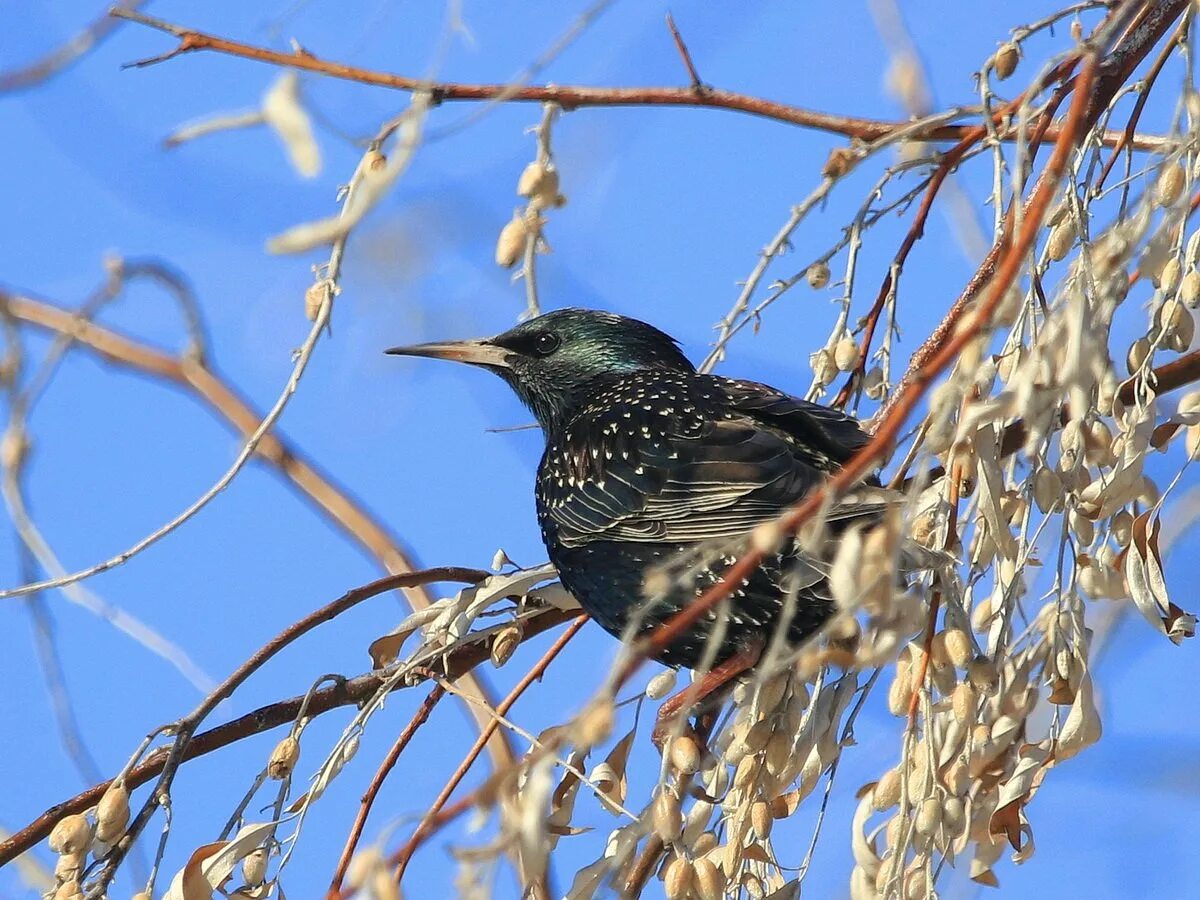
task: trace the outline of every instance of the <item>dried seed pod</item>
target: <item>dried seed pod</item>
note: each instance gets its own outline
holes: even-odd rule
[[[664,887],[667,900],[687,900],[692,890],[694,871],[692,862],[682,857],[677,856],[666,868],[664,872]]]
[[[280,740],[273,750],[268,763],[268,774],[271,779],[281,780],[290,776],[294,769],[299,757],[300,749],[298,740],[290,735]]]
[[[518,180],[517,191],[518,195],[530,198],[531,202],[540,208],[548,208],[562,205],[562,199],[559,193],[559,176],[557,170],[552,166],[540,161],[535,161],[526,166]]]
[[[1114,513],[1110,520],[1110,533],[1121,547],[1128,546],[1131,538],[1133,522],[1133,516],[1128,510],[1122,509]]]
[[[523,638],[523,625],[519,622],[515,622],[499,630],[492,642],[490,656],[492,664],[497,668],[501,667],[512,657]]]
[[[1005,80],[1015,72],[1020,56],[1019,46],[1014,42],[1009,41],[1003,44],[995,53],[992,60],[992,66],[998,79]]]
[[[968,681],[958,683],[951,696],[951,703],[953,712],[956,720],[964,724],[969,724],[974,720],[978,706],[978,694],[974,685]]]
[[[886,392],[886,385],[884,381],[882,369],[878,366],[874,366],[867,371],[864,375],[862,384],[863,390],[867,397],[874,400],[878,400],[882,399]]]
[[[1062,481],[1056,472],[1048,466],[1040,467],[1034,477],[1033,491],[1035,503],[1042,513],[1048,514],[1061,508],[1064,493]]]
[[[513,217],[502,229],[498,237],[495,254],[495,262],[502,267],[507,268],[514,266],[524,253],[530,230],[526,217],[518,210]]]
[[[847,336],[839,340],[834,347],[834,361],[837,368],[843,372],[850,371],[858,361],[859,355],[859,349],[857,344],[851,337]]]
[[[58,854],[69,854],[85,852],[90,848],[93,838],[92,826],[83,814],[75,814],[65,817],[56,824],[48,838],[48,843],[50,850]]]
[[[907,672],[898,668],[888,692],[888,709],[893,715],[900,716],[907,715],[908,708],[913,690],[910,677]]]
[[[87,856],[86,851],[61,854],[56,861],[54,872],[55,878],[60,882],[76,880],[86,864]]]
[[[968,765],[963,759],[958,759],[946,770],[943,780],[948,791],[955,796],[964,796],[972,783]]]
[[[1164,265],[1158,277],[1158,287],[1168,296],[1173,295],[1180,284],[1181,274],[1181,266],[1177,257],[1172,256]]]
[[[1134,341],[1130,346],[1126,357],[1127,370],[1130,375],[1136,374],[1141,368],[1151,354],[1151,344],[1148,338],[1142,337]]]
[[[682,775],[692,775],[700,768],[701,756],[700,749],[695,739],[685,734],[675,737],[671,742],[669,756],[673,769]]]
[[[268,854],[265,847],[259,847],[252,851],[244,857],[241,863],[242,874],[246,884],[251,887],[258,887],[264,880],[267,866]]]
[[[832,150],[822,168],[822,175],[827,178],[838,178],[848,173],[856,160],[857,155],[854,150],[848,147],[839,147]]]
[[[967,668],[967,679],[982,695],[989,696],[995,693],[999,683],[999,674],[995,664],[985,656],[978,656],[970,662]]]
[[[1175,164],[1169,164],[1164,167],[1157,181],[1155,191],[1155,202],[1162,207],[1168,207],[1174,204],[1182,194],[1186,181],[1186,174],[1182,166]]]
[[[723,872],[711,861],[704,857],[699,857],[694,861],[693,882],[693,890],[698,900],[722,900],[725,894],[726,881]]]
[[[683,818],[679,798],[669,789],[664,788],[656,796],[652,804],[651,819],[654,832],[666,843],[671,843],[678,840],[683,830]]]
[[[770,806],[765,800],[758,800],[751,805],[750,816],[751,830],[760,841],[764,841],[770,836],[773,820]]]
[[[953,666],[959,669],[964,669],[973,657],[974,653],[974,647],[969,635],[960,628],[952,627],[943,632],[944,638],[943,642],[946,657]]]
[[[746,754],[737,765],[733,780],[734,788],[745,791],[751,787],[757,777],[760,767],[759,762],[754,755]]]
[[[97,820],[96,833],[97,840],[110,845],[123,834],[130,818],[129,793],[123,780],[113,782],[105,792],[98,804],[96,816]]]
[[[1194,318],[1181,300],[1171,299],[1158,308],[1157,323],[1163,334],[1164,346],[1177,352],[1184,352],[1190,347],[1194,334]]]
[[[792,741],[790,735],[781,732],[777,732],[768,739],[764,754],[764,760],[767,771],[772,777],[779,777],[781,773],[785,771],[791,761],[792,747]]]
[[[678,675],[674,669],[666,669],[653,677],[647,685],[646,690],[646,696],[652,700],[658,700],[666,696],[674,689]]]
[[[1185,436],[1185,449],[1189,459],[1195,459],[1200,458],[1200,425],[1191,425],[1186,429]]]
[[[973,609],[971,615],[971,622],[973,630],[979,633],[985,632],[990,628],[990,624],[994,614],[994,608],[991,598],[987,597],[980,601]]]
[[[1080,514],[1079,509],[1072,509],[1069,514],[1069,527],[1076,537],[1083,545],[1087,546],[1091,544],[1094,538],[1095,532],[1095,526],[1092,520]]]
[[[882,812],[895,806],[900,802],[901,786],[901,774],[898,766],[886,771],[875,786],[872,799],[872,805],[875,810]]]
[[[1178,298],[1183,301],[1188,307],[1193,309],[1200,305],[1200,273],[1193,269],[1184,276],[1181,283]]]
[[[831,273],[830,268],[826,262],[822,261],[818,261],[810,265],[806,271],[806,279],[810,287],[814,289],[821,289],[827,286],[830,280]]]
[[[53,894],[53,900],[83,900],[84,895],[78,882],[75,878],[61,882]]]
[[[928,797],[920,804],[914,824],[915,830],[920,834],[926,837],[932,837],[942,822],[942,805],[939,799],[935,797]]]
[[[1068,255],[1075,242],[1076,234],[1074,224],[1067,218],[1054,226],[1047,241],[1047,254],[1054,261],[1061,261]]]

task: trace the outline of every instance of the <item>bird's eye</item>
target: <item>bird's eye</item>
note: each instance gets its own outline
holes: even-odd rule
[[[557,350],[560,344],[560,338],[555,332],[543,332],[536,337],[533,348],[536,354],[543,357],[548,356]]]

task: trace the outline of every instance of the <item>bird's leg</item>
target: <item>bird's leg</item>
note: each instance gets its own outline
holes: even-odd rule
[[[660,752],[664,751],[667,742],[675,728],[678,717],[687,714],[695,706],[722,689],[734,679],[757,664],[763,649],[763,641],[756,641],[739,650],[703,675],[700,679],[664,701],[659,708],[651,739]],[[685,733],[692,729],[685,726]]]

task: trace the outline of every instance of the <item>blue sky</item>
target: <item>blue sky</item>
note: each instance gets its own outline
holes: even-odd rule
[[[100,280],[105,253],[162,257],[187,275],[201,300],[216,366],[263,409],[276,398],[307,329],[301,298],[320,255],[269,257],[264,240],[296,222],[328,215],[360,152],[327,129],[319,132],[326,168],[311,182],[295,176],[273,136],[262,129],[222,134],[167,152],[160,140],[184,120],[252,106],[277,73],[251,62],[198,53],[139,71],[120,64],[167,50],[164,36],[130,25],[77,66],[37,89],[1,98],[0,282],[72,306]],[[537,106],[503,106],[458,129],[478,108],[450,103],[429,116],[431,134],[408,174],[351,240],[333,326],[282,421],[282,431],[394,528],[421,563],[487,566],[497,546],[528,565],[542,559],[530,487],[541,446],[537,432],[489,433],[529,419],[501,382],[474,371],[384,358],[382,348],[414,340],[493,333],[511,325],[524,306],[522,287],[491,262],[496,233],[513,211],[515,179],[532,155]],[[552,213],[539,281],[544,304],[597,306],[645,318],[675,334],[698,360],[762,247],[812,186],[835,137],[725,112],[677,109],[592,109],[563,116],[553,141],[568,206]],[[1008,896],[1043,896],[1067,884],[1084,897],[1188,896],[1177,870],[1200,840],[1200,727],[1193,716],[1194,647],[1177,649],[1128,616],[1098,670],[1106,736],[1099,745],[1051,773],[1030,811],[1039,851],[1028,865],[998,869]],[[267,468],[254,464],[192,523],[90,587],[179,642],[214,678],[223,676],[282,626],[378,573],[373,563],[331,530]],[[239,441],[178,390],[109,369],[82,353],[72,354],[33,417],[32,513],[69,569],[112,556],[178,512],[222,474]],[[882,86],[887,56],[865,3],[676,3],[671,7],[707,82],[818,109],[887,118],[903,115]],[[439,3],[152,4],[155,16],[281,48],[291,36],[319,55],[413,75],[428,72],[442,27],[443,4]],[[115,772],[146,731],[191,709],[199,694],[173,670],[56,594],[48,598],[82,726],[102,770]],[[5,773],[0,825],[13,830],[81,785],[58,743],[22,602],[0,600],[0,755]],[[658,3],[619,2],[543,73],[546,81],[592,84],[685,84]],[[904,13],[941,105],[973,102],[972,73],[1010,29],[1055,8],[1025,0],[990,4],[904,3]],[[465,0],[462,11],[473,40],[453,40],[439,70],[449,80],[505,81],[540,55],[575,19],[577,4]],[[227,716],[300,691],[323,672],[357,673],[367,667],[366,646],[402,614],[383,597],[322,628],[277,658],[228,703]],[[833,294],[799,289],[771,312],[760,335],[739,337],[723,370],[802,392],[810,381],[806,361],[836,316]],[[286,884],[291,896],[313,896],[326,883],[363,786],[418,698],[395,697],[310,823]],[[186,767],[175,788],[176,829],[165,869],[214,836],[278,736],[268,735]],[[813,896],[840,896],[851,866],[847,838],[853,789],[895,762],[897,728],[885,711],[868,709],[857,730],[862,745],[849,753],[808,885]],[[444,703],[382,795],[367,832],[424,809],[469,743],[471,729],[460,709]],[[904,355],[974,270],[943,217],[934,217],[905,274]],[[616,650],[611,638],[589,626],[514,716],[533,732],[577,709]],[[306,77],[303,88],[322,119],[355,136],[367,135],[407,102],[395,92]],[[0,67],[8,68],[54,46],[97,12],[96,3],[24,4],[19,27],[0,31]],[[155,288],[140,286],[103,315],[102,321],[173,350],[185,342],[177,311]],[[801,228],[777,273],[786,276],[834,240],[878,169],[851,180]],[[445,847],[427,848],[410,873],[414,896],[443,896],[452,873]],[[902,226],[881,223],[865,256],[868,282],[881,277]],[[1167,561],[1175,585],[1195,578],[1196,537],[1184,538]],[[961,181],[986,225],[989,169],[979,167]],[[546,648],[546,638],[524,649],[492,682],[506,687]],[[311,726],[311,764],[347,719],[333,715]],[[777,841],[782,860],[798,863],[812,822],[802,811],[793,842]],[[0,580],[19,579],[13,541],[0,541]],[[596,836],[571,838],[564,859],[587,862]],[[1151,102],[1143,123],[1162,128],[1172,111]],[[0,870],[0,895],[22,896],[15,873]],[[951,876],[944,897],[973,896],[973,885]],[[613,822],[589,810],[584,822],[607,830]],[[30,337],[31,356],[47,345]]]

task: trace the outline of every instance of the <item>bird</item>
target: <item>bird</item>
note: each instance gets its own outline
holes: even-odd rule
[[[858,421],[839,410],[800,398],[762,383],[699,372],[672,337],[644,321],[598,310],[568,307],[533,317],[492,338],[392,347],[387,354],[448,360],[479,366],[500,376],[532,412],[546,439],[536,476],[536,511],[544,544],[563,584],[596,622],[616,637],[629,640],[649,634],[719,581],[755,527],[774,520],[825,482],[870,440]],[[786,628],[786,641],[795,645],[817,632],[835,609],[826,581],[792,543],[770,553],[739,587],[657,655],[668,666],[696,669],[708,662],[708,688],[692,689],[692,703],[754,666],[775,629]],[[831,529],[843,529],[880,515],[880,503],[864,502],[830,512]],[[660,724],[683,710],[682,699],[660,709]],[[683,559],[688,577],[656,578]]]

